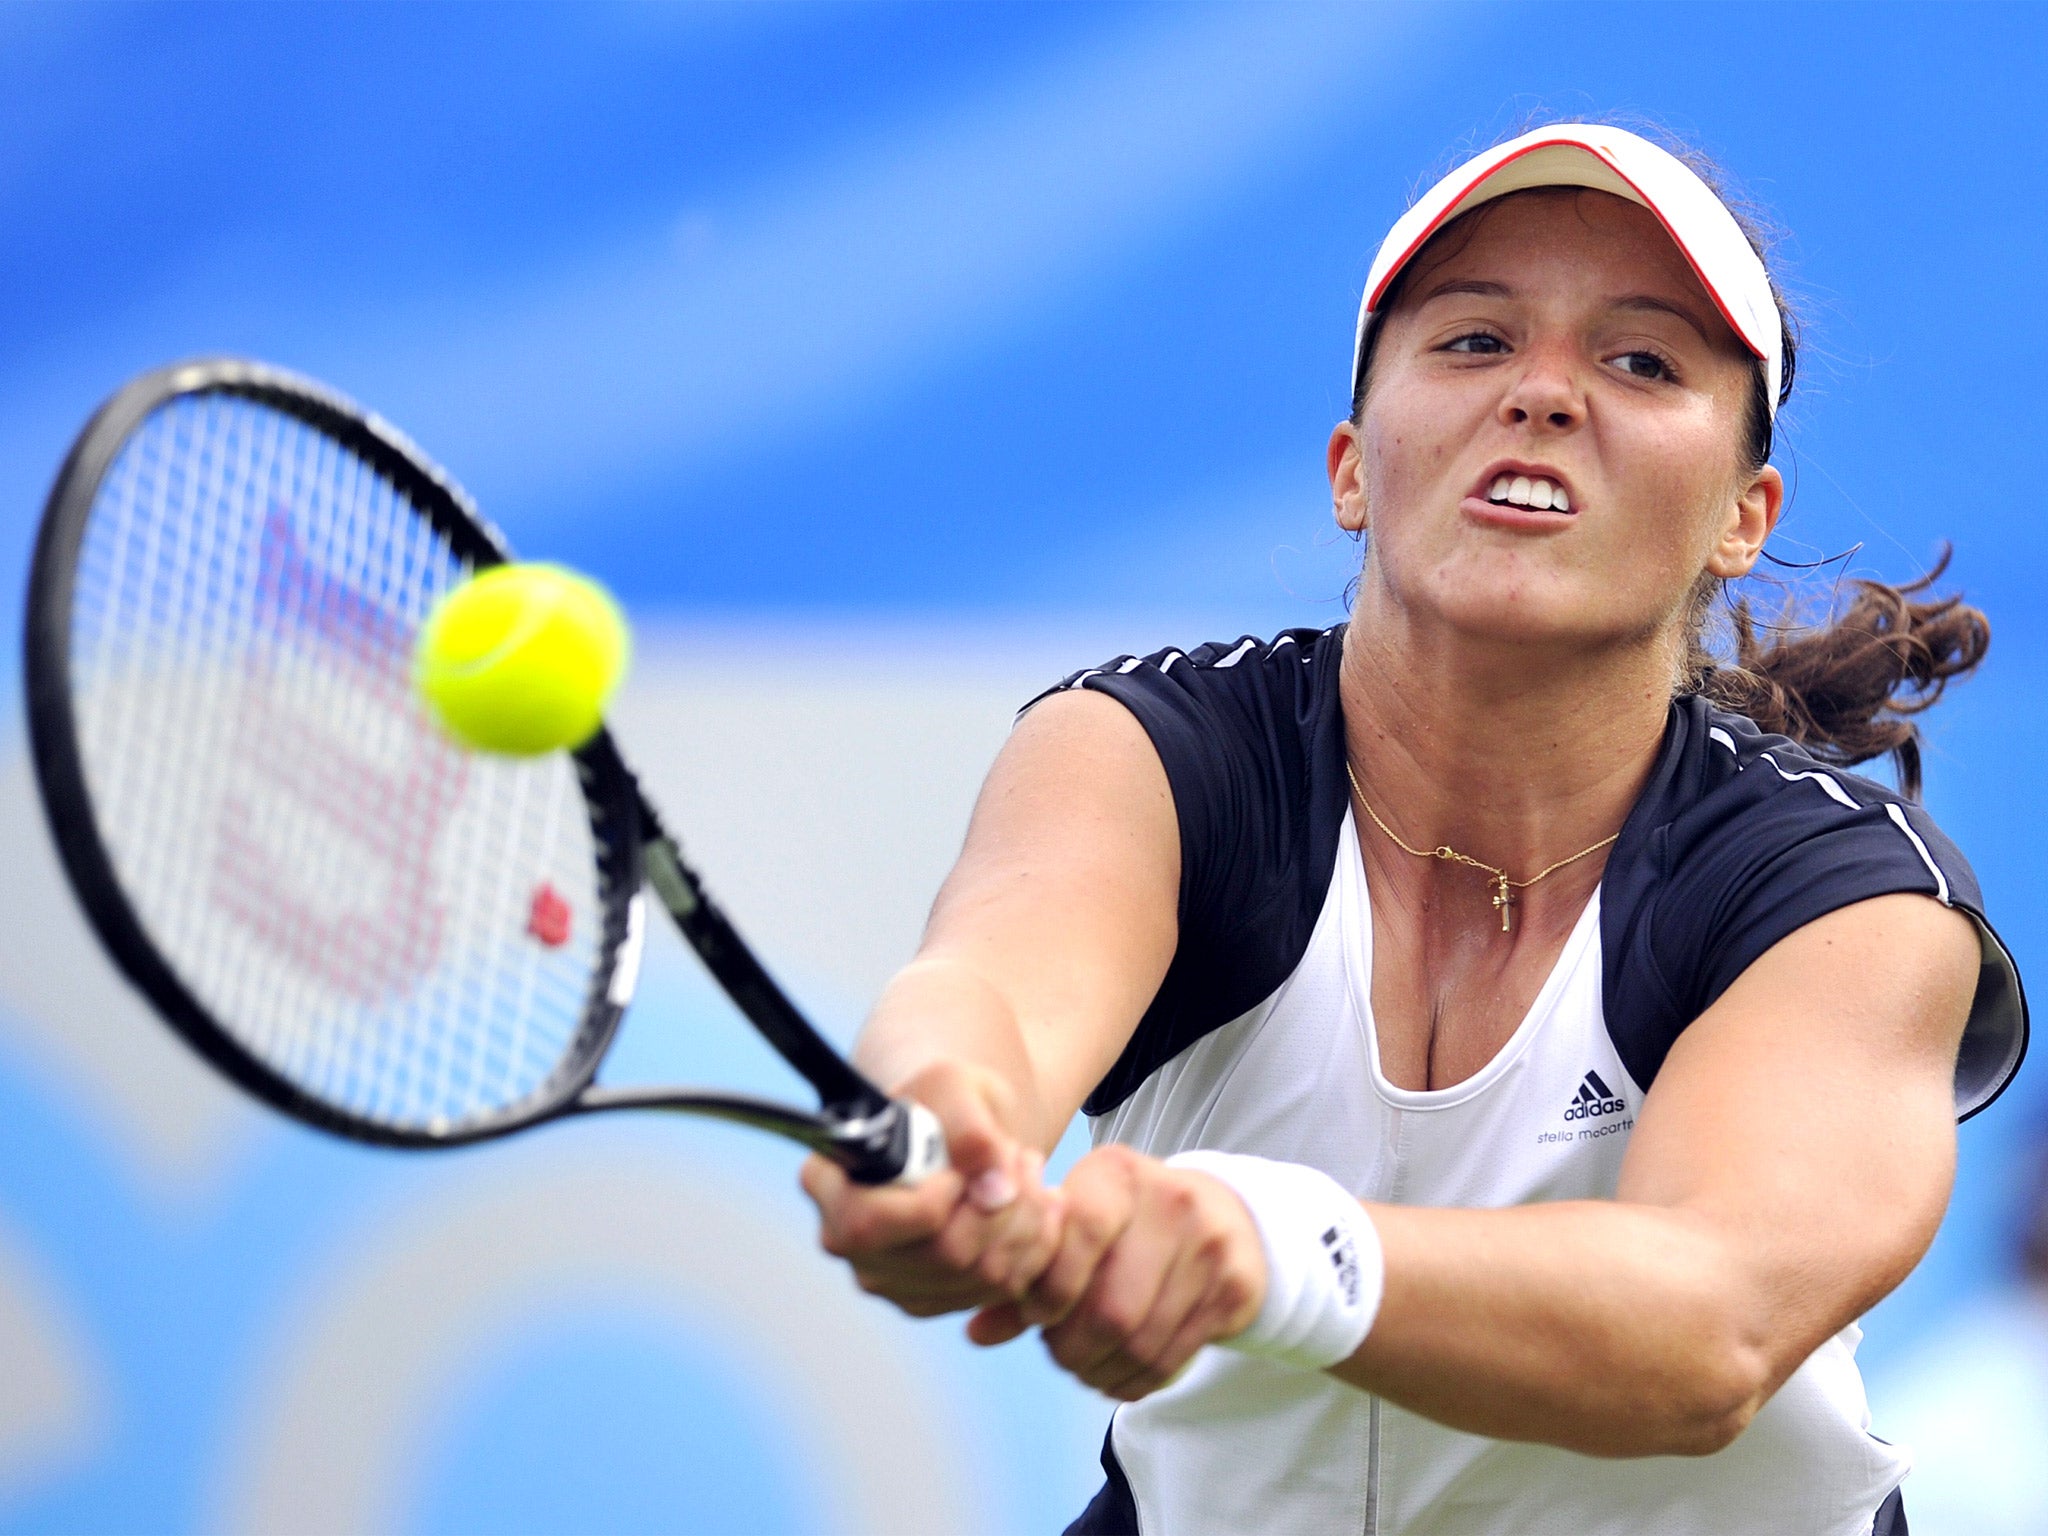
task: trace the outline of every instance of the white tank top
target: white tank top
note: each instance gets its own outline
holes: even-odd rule
[[[2016,967],[1988,924],[1970,867],[1922,808],[1694,696],[1674,700],[1663,746],[1588,904],[1525,1020],[1483,1071],[1447,1090],[1403,1091],[1380,1072],[1371,1009],[1371,911],[1347,785],[1341,627],[1117,659],[1062,683],[1108,693],[1134,712],[1158,751],[1175,800],[1182,868],[1177,952],[1145,1017],[1086,1105],[1095,1136],[1163,1157],[1193,1147],[1253,1154],[1321,1167],[1363,1200],[1426,1207],[1502,1208],[1535,1201],[1612,1198],[1635,1117],[1673,1042],[1755,959],[1807,921],[1875,894],[1920,891],[1977,921],[1984,961],[1956,1072],[1958,1112],[1979,1111],[2008,1083],[2024,1052],[2028,1022]],[[1116,1413],[1104,1458],[1111,1481],[1073,1531],[1143,1530],[1149,1536],[1292,1532],[1408,1536],[1637,1536],[1860,1536],[1910,1466],[1906,1453],[1871,1436],[1850,1327],[1805,1361],[1733,1444],[1713,1456],[1606,1459],[1453,1431],[1326,1376],[1207,1348],[1174,1384]]]
[[[1176,1383],[1116,1413],[1111,1439],[1146,1532],[1398,1536],[1861,1536],[1910,1465],[1907,1454],[1872,1437],[1851,1327],[1814,1353],[1731,1446],[1713,1456],[1602,1460],[1543,1445],[1490,1439],[1449,1429],[1335,1380],[1210,1347]],[[1271,998],[1169,1060],[1115,1110],[1092,1121],[1093,1136],[1161,1156],[1200,1146],[1306,1163],[1328,1171],[1362,1200],[1422,1206],[1496,1208],[1538,1201],[1611,1198],[1642,1093],[1622,1064],[1602,1020],[1598,894],[1587,905],[1528,1015],[1486,1068],[1453,1088],[1421,1092],[1394,1087],[1380,1070],[1370,1003],[1371,916],[1354,824],[1346,819],[1328,899],[1298,969]]]

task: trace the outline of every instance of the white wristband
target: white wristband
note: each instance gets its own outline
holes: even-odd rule
[[[1260,1314],[1242,1334],[1218,1342],[1230,1348],[1309,1369],[1321,1369],[1348,1358],[1365,1339],[1377,1315],[1384,1288],[1384,1255],[1375,1227],[1361,1204],[1330,1176],[1314,1168],[1247,1155],[1200,1150],[1170,1156],[1167,1166],[1191,1169],[1219,1179],[1240,1197],[1257,1226],[1267,1265],[1267,1287]]]

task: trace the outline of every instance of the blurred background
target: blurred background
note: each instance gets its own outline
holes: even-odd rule
[[[1320,460],[1344,396],[1356,295],[1379,236],[1431,174],[1538,113],[1640,113],[1700,142],[1790,231],[1779,255],[1808,335],[1778,457],[1797,487],[1780,552],[1899,580],[1955,540],[1953,577],[1995,620],[1991,662],[1930,720],[1929,803],[1980,871],[1992,914],[2025,969],[2048,959],[2047,838],[2031,790],[2048,763],[2048,536],[2036,442],[2048,258],[2038,94],[2048,10],[1951,5],[119,5],[0,6],[0,590],[7,593],[0,778],[0,1532],[1056,1531],[1092,1492],[1106,1404],[1054,1375],[1031,1342],[978,1354],[950,1321],[913,1325],[868,1302],[814,1249],[789,1150],[740,1132],[616,1118],[435,1158],[340,1145],[251,1108],[204,1077],[111,973],[73,911],[33,800],[19,726],[19,595],[40,502],[72,433],[124,377],[182,354],[245,352],[319,376],[397,421],[472,490],[523,552],[585,566],[623,595],[642,647],[617,723],[704,867],[786,982],[843,1039],[911,946],[1013,708],[1054,678],[1112,654],[1336,620],[1355,549],[1329,529]],[[1958,1196],[1931,1258],[1867,1323],[1876,1432],[1923,1449],[1907,1502],[1916,1531],[2048,1531],[2048,1221],[2022,1262],[2048,1078],[2039,1066],[1964,1133]],[[676,946],[661,942],[612,1075],[787,1086]]]

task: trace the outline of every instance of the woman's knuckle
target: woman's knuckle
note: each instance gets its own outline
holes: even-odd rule
[[[1212,1290],[1212,1299],[1215,1309],[1226,1319],[1234,1316],[1249,1306],[1253,1298],[1253,1288],[1248,1278],[1239,1273],[1225,1272],[1215,1283]]]
[[[1087,1359],[1077,1332],[1070,1327],[1063,1326],[1043,1332],[1043,1342],[1050,1356],[1059,1367],[1070,1372],[1077,1372]]]
[[[942,1231],[930,1244],[930,1255],[941,1268],[958,1273],[972,1272],[983,1256],[984,1250],[977,1233],[961,1225],[953,1225]]]
[[[1228,1233],[1218,1226],[1206,1223],[1199,1231],[1192,1245],[1193,1255],[1211,1271],[1220,1275],[1231,1271],[1233,1251]]]
[[[1112,1211],[1102,1205],[1090,1205],[1075,1211],[1071,1219],[1086,1247],[1093,1252],[1107,1247],[1116,1234],[1119,1224]]]
[[[1082,1199],[1099,1198],[1100,1191],[1122,1180],[1124,1150],[1113,1144],[1091,1151],[1078,1161],[1068,1175],[1067,1188]]]
[[[1039,1304],[1045,1310],[1062,1319],[1072,1316],[1078,1306],[1081,1289],[1078,1284],[1070,1281],[1062,1281],[1043,1288],[1039,1294]]]
[[[1078,1297],[1079,1287],[1074,1278],[1054,1268],[1041,1274],[1028,1290],[1028,1298],[1034,1312],[1063,1318],[1071,1313]]]
[[[1035,1275],[1045,1269],[1059,1253],[1059,1242],[1051,1232],[1039,1231],[1018,1248],[1018,1264]]]
[[[1140,1159],[1140,1154],[1120,1143],[1110,1143],[1093,1154],[1104,1171],[1126,1176],[1134,1170]]]
[[[969,1267],[974,1279],[986,1286],[1008,1290],[1015,1267],[1008,1252],[997,1249],[989,1249],[980,1254]]]
[[[1095,1299],[1088,1309],[1090,1318],[1103,1333],[1118,1340],[1126,1339],[1135,1332],[1142,1319],[1129,1301],[1117,1296],[1103,1296]]]

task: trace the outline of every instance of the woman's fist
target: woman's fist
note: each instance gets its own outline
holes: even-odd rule
[[[916,1316],[931,1316],[1019,1298],[1037,1277],[1059,1241],[1061,1198],[1042,1186],[1043,1155],[1014,1138],[1008,1090],[1000,1078],[984,1069],[940,1062],[895,1087],[896,1097],[915,1099],[933,1112],[944,1130],[951,1165],[912,1188],[855,1185],[835,1164],[814,1156],[803,1167],[801,1183],[820,1211],[820,1243],[827,1251],[848,1261],[860,1286]]]
[[[998,1344],[1037,1324],[1054,1359],[1077,1378],[1115,1398],[1135,1401],[1172,1379],[1203,1344],[1235,1336],[1253,1323],[1263,1302],[1267,1273],[1258,1231],[1242,1201],[1227,1185],[1204,1173],[1179,1169],[1121,1146],[1110,1144],[1078,1162],[1059,1191],[1064,1202],[1059,1243],[1043,1272],[1019,1300],[986,1306],[970,1324],[970,1337],[980,1344]]]

